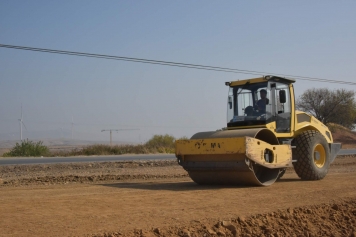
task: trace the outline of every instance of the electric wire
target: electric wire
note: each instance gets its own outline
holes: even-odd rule
[[[356,83],[348,81],[334,80],[314,77],[300,76],[287,74],[266,72],[238,69],[222,67],[202,65],[198,64],[193,64],[174,62],[168,61],[154,60],[138,58],[126,57],[109,55],[88,53],[79,52],[71,51],[58,50],[42,48],[37,48],[31,47],[0,44],[0,47],[6,48],[23,50],[41,52],[59,54],[78,56],[87,57],[107,59],[125,61],[160,65],[196,69],[223,72],[242,74],[256,75],[260,76],[269,75],[273,75],[285,77],[290,77],[294,79],[300,80],[322,82],[339,84],[352,85],[356,85]]]

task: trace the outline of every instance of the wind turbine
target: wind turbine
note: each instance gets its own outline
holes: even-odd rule
[[[22,141],[23,140],[22,137],[22,124],[24,126],[26,130],[27,130],[27,129],[24,123],[23,122],[23,118],[22,107],[22,103],[21,106],[21,119],[17,119],[19,120],[20,128],[20,140]]]

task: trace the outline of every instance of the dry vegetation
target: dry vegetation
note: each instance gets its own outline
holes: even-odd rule
[[[167,134],[165,135],[154,135],[149,141],[144,144],[134,145],[118,145],[112,146],[100,144],[93,145],[76,148],[59,150],[61,149],[53,150],[49,149],[40,142],[35,143],[27,140],[16,144],[16,146],[11,149],[6,151],[3,155],[4,157],[25,156],[23,157],[36,156],[79,156],[102,155],[111,155],[134,154],[145,154],[168,153],[175,153],[175,148],[174,143],[176,138]],[[352,148],[356,148],[356,132],[337,124],[329,123],[327,125],[332,133],[335,142],[342,143],[342,147],[345,149]],[[181,139],[189,139],[186,137],[182,137]]]
[[[174,141],[176,140],[173,136],[167,135],[155,135],[146,143],[142,145],[118,145],[114,146],[102,145],[93,145],[85,147],[81,149],[75,149],[69,152],[52,152],[50,156],[66,156],[89,155],[110,155],[133,154],[143,154],[166,153],[174,153],[175,151]],[[350,148],[356,148],[356,131],[352,131],[349,129],[340,125],[332,123],[327,124],[327,125],[332,133],[334,142],[338,143],[342,143],[342,147],[345,149]],[[186,137],[182,137],[181,139],[189,139]]]

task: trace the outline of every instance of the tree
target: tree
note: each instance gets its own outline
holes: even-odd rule
[[[330,122],[339,124],[350,129],[355,129],[356,114],[356,110],[355,91],[342,89],[332,90],[325,88],[313,88],[305,91],[298,99],[296,103],[297,109],[307,112],[314,116],[319,120],[325,124],[330,123]]]
[[[155,135],[149,140],[145,143],[146,146],[151,147],[159,148],[160,147],[169,147],[174,148],[175,146],[175,137],[174,137],[170,135],[166,134],[167,135]]]

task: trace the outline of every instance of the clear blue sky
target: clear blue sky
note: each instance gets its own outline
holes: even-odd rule
[[[254,70],[356,82],[356,1],[115,1],[32,1],[0,0],[0,43],[5,44],[141,58]],[[135,128],[141,130],[113,133],[114,141],[144,142],[154,134],[169,134],[177,137],[190,136],[199,131],[214,130],[226,126],[226,103],[227,89],[223,82],[257,76],[170,67],[118,61],[42,53],[0,48],[0,139],[19,139],[19,128],[20,108],[22,103],[25,123],[27,128],[23,135],[29,139],[58,136],[70,138],[72,115],[74,119],[74,139],[108,141],[109,133],[102,133],[100,129],[113,129]],[[297,96],[308,88],[317,87],[356,89],[341,85],[298,81],[295,85]]]

